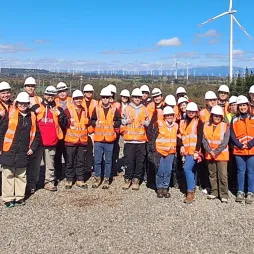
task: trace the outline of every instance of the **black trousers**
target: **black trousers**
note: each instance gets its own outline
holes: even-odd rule
[[[64,140],[59,140],[56,147],[55,162],[55,176],[57,180],[63,180],[65,176],[65,172],[62,161],[62,155],[63,155],[65,162],[65,166],[66,164],[66,150],[64,142]]]
[[[85,171],[85,164],[87,153],[87,146],[66,146],[67,159],[66,164],[66,180],[69,181],[73,181],[76,177],[76,180],[81,181],[85,180],[84,179]]]
[[[125,143],[124,148],[124,152],[126,160],[126,167],[127,165],[125,172],[125,179],[133,180],[131,179],[136,178],[142,180],[143,173],[144,167],[144,163],[146,152],[146,148],[145,143],[136,144],[132,143]]]

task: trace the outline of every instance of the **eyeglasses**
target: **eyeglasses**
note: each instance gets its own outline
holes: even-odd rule
[[[30,103],[24,102],[17,102],[17,104],[24,106],[29,106]]]
[[[72,99],[74,100],[83,100],[83,97],[76,97],[74,98]]]
[[[132,96],[132,98],[138,99],[142,99],[141,98],[140,96]]]
[[[93,93],[93,91],[86,91],[83,93]]]
[[[121,96],[122,98],[129,99],[129,97],[123,96]]]
[[[227,95],[228,93],[223,91],[219,91],[219,94],[222,94]]]
[[[142,94],[146,94],[149,95],[149,92],[145,91],[142,91]]]
[[[110,99],[112,97],[105,96],[100,97],[103,99]]]
[[[175,115],[173,114],[164,114],[164,117],[173,116]]]
[[[217,101],[217,99],[209,99],[206,101]]]
[[[49,94],[45,93],[44,95],[48,96],[49,97],[55,97],[56,95]]]

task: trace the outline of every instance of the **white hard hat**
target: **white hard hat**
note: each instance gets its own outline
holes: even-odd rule
[[[168,106],[166,106],[163,110],[163,115],[171,114],[175,114],[175,113],[172,107]]]
[[[165,101],[166,104],[171,106],[175,106],[176,104],[176,100],[174,96],[172,95],[167,95],[164,101]]]
[[[186,108],[187,111],[198,111],[198,107],[196,103],[194,102],[189,102]]]
[[[112,93],[116,94],[117,90],[115,85],[111,84],[110,84],[107,86],[108,88]]]
[[[154,88],[152,91],[152,97],[158,96],[163,94],[162,93],[160,89],[158,88]]]
[[[94,89],[93,86],[90,84],[86,84],[83,89],[83,92],[91,92],[92,91],[93,93]]]
[[[247,97],[243,95],[239,95],[237,98],[237,103],[236,101],[237,105],[242,104],[248,104],[249,102],[248,98]]]
[[[142,92],[146,92],[150,93],[150,90],[148,86],[146,85],[142,85],[140,88],[140,89]]]
[[[24,85],[26,86],[27,85],[36,85],[36,82],[34,78],[32,77],[28,77],[25,81]]]
[[[141,90],[139,89],[141,88],[136,88],[132,91],[131,96],[137,96],[142,97],[142,95],[143,95]]]
[[[9,84],[10,83],[8,83],[4,81],[3,80],[0,84],[0,91],[6,90],[10,90],[11,88]]]
[[[130,97],[130,92],[126,89],[125,89],[121,91],[120,96],[129,97]]]
[[[254,93],[254,85],[252,85],[249,90],[249,93]]]
[[[221,107],[217,105],[215,106],[211,109],[211,114],[214,114],[224,116],[224,113],[222,107]]]
[[[205,94],[205,98],[206,100],[217,99],[217,98],[216,94],[212,91],[207,91]]]
[[[67,85],[63,82],[59,82],[56,87],[58,92],[68,90],[68,89]]]
[[[178,87],[176,91],[176,95],[179,94],[184,94],[182,93],[186,94],[186,92],[185,88],[181,87],[180,87],[179,88]]]
[[[83,95],[82,91],[78,90],[75,90],[72,94],[72,98],[82,97],[83,99]]]
[[[237,96],[231,96],[229,99],[229,104],[232,104],[237,102]]]
[[[221,85],[218,90],[218,92],[224,92],[229,93],[229,87],[226,85]]]
[[[57,91],[55,87],[53,86],[48,86],[45,90],[44,94],[55,95],[57,94]]]
[[[17,96],[16,100],[17,102],[30,103],[30,97],[28,93],[24,92],[20,92]]]
[[[188,99],[184,97],[180,97],[178,100],[177,104],[179,105],[180,104],[184,102],[188,103]]]
[[[100,97],[101,96],[111,97],[112,96],[112,92],[107,88],[109,87],[106,87],[102,89],[100,93]]]

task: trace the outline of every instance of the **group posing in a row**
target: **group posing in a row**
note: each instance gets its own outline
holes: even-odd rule
[[[252,103],[244,95],[229,97],[229,89],[225,84],[219,87],[218,96],[210,90],[205,94],[206,108],[199,111],[196,103],[189,101],[184,87],[179,87],[176,92],[176,98],[172,95],[167,95],[164,100],[162,92],[159,88],[154,88],[151,93],[149,87],[144,85],[140,88],[135,88],[131,93],[125,89],[120,92],[121,102],[115,101],[116,87],[111,84],[101,90],[100,97],[98,101],[93,98],[94,87],[89,84],[85,85],[83,91],[76,90],[72,93],[72,97],[68,96],[68,86],[61,81],[56,88],[52,86],[47,87],[42,99],[35,94],[36,82],[34,78],[30,77],[25,80],[24,87],[25,92],[19,93],[16,99],[12,101],[11,86],[6,82],[0,82],[0,162],[2,166],[2,197],[6,207],[12,207],[16,204],[24,204],[25,193],[34,194],[39,178],[41,161],[44,156],[45,170],[45,189],[51,191],[57,191],[56,180],[62,178],[62,155],[66,164],[65,175],[66,181],[65,186],[66,190],[72,188],[74,181],[79,188],[87,188],[85,177],[93,167],[94,181],[91,188],[97,188],[101,185],[103,189],[109,189],[110,178],[116,169],[115,163],[119,157],[118,143],[120,138],[124,140],[124,147],[125,169],[123,190],[129,189],[138,190],[141,182],[146,174],[151,176],[153,171],[158,197],[170,197],[169,188],[174,160],[177,156],[178,161],[184,162],[183,166],[187,187],[185,203],[192,203],[195,199],[196,173],[197,165],[205,161],[209,171],[210,185],[204,186],[210,189],[209,199],[220,198],[223,203],[228,201],[228,177],[227,170],[229,158],[234,154],[237,168],[237,181],[238,189],[236,201],[241,202],[252,203],[254,199],[254,104],[254,86],[250,87],[249,95]],[[245,175],[247,175],[247,186],[245,186]],[[200,173],[205,175],[204,167]],[[230,139],[233,146],[228,146]],[[89,161],[93,161],[92,168]]]

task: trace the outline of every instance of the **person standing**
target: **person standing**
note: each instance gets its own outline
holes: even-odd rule
[[[5,115],[9,110],[11,108],[12,104],[13,103],[11,99],[12,95],[11,88],[8,82],[2,81],[0,84],[0,119],[4,117]]]
[[[11,208],[16,204],[19,205],[24,205],[26,201],[24,201],[26,185],[26,168],[29,162],[29,158],[36,150],[39,145],[40,139],[40,133],[37,126],[35,114],[29,111],[29,107],[30,101],[29,96],[25,91],[18,94],[15,105],[7,114],[1,123],[0,128],[0,161],[2,165],[3,172],[2,179],[2,198],[6,207]]]
[[[142,98],[142,103],[145,107],[146,106],[151,102],[151,98],[149,97],[150,95],[150,88],[146,85],[142,85],[140,88],[141,91],[143,95]]]
[[[250,112],[253,116],[254,114],[254,85],[252,85],[249,90],[250,105]]]
[[[237,113],[237,103],[236,105],[237,100],[237,96],[231,96],[229,99],[229,104],[228,111],[225,116],[225,121],[229,124],[231,124],[231,122],[233,118]]]
[[[226,85],[221,85],[218,90],[218,105],[222,107],[224,111],[224,115],[226,115],[229,111],[229,101],[228,103],[229,96],[230,90],[229,92],[229,87]]]
[[[36,82],[34,78],[33,77],[29,77],[25,80],[24,84],[24,88],[25,92],[27,92],[29,94],[30,100],[30,107],[31,107],[36,104],[40,104],[42,102],[42,98],[36,95],[35,91],[36,89]]]

